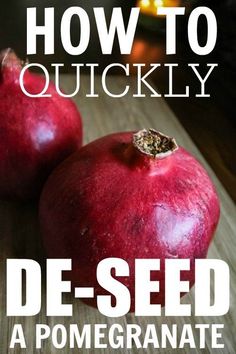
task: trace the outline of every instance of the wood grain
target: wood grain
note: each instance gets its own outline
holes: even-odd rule
[[[120,323],[124,328],[127,323],[139,324],[144,328],[149,322],[159,326],[163,323],[172,324],[177,323],[180,329],[185,322],[194,326],[197,322],[209,324],[218,323],[224,323],[223,337],[225,349],[211,349],[210,335],[206,337],[207,348],[203,350],[193,349],[176,349],[175,353],[221,353],[234,354],[236,350],[235,330],[236,326],[236,266],[235,262],[236,236],[235,206],[229,196],[183,128],[167,105],[164,100],[147,97],[138,99],[128,96],[121,99],[111,99],[102,92],[100,84],[100,77],[96,77],[96,88],[99,92],[99,98],[87,98],[89,77],[82,77],[80,94],[75,98],[84,119],[85,143],[111,132],[133,130],[152,127],[175,137],[177,141],[197,157],[207,169],[215,184],[221,200],[221,217],[219,226],[209,252],[209,258],[219,258],[226,261],[229,265],[231,273],[231,303],[229,312],[224,317],[183,317],[137,318],[132,313],[119,319],[110,319],[101,315],[95,310],[68,296],[65,301],[71,301],[74,305],[74,314],[72,318],[45,317],[45,305],[39,315],[26,318],[6,318],[5,273],[5,263],[7,258],[31,258],[40,261],[44,270],[44,256],[40,238],[37,215],[37,205],[21,205],[16,203],[0,202],[0,251],[1,259],[0,268],[1,274],[0,283],[1,287],[0,296],[0,353],[105,353],[113,353],[112,349],[90,349],[74,350],[67,348],[56,351],[48,340],[42,350],[34,349],[35,336],[34,332],[36,323],[42,323],[52,326],[58,323],[64,324],[68,329],[70,323],[78,324],[80,328],[85,324],[105,323],[109,326],[113,323]],[[22,323],[26,334],[27,349],[8,349],[12,328],[15,323]],[[133,92],[136,80],[132,79],[128,82],[123,78],[119,77],[113,78],[109,81],[109,87],[116,92],[122,91],[127,83]],[[172,353],[173,349],[154,349],[151,345],[148,350],[134,348],[129,350],[122,349],[113,351],[119,353]],[[74,90],[74,77],[66,74],[62,79],[62,85],[68,93]],[[183,298],[184,303],[194,303],[194,288],[190,293]],[[199,334],[194,332],[197,340]]]

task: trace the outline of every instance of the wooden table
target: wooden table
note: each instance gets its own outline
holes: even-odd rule
[[[231,276],[231,301],[230,310],[225,316],[217,318],[213,317],[208,318],[182,317],[178,318],[162,317],[138,318],[131,314],[119,319],[110,319],[99,314],[97,310],[91,308],[67,295],[67,300],[74,304],[74,318],[46,318],[44,305],[40,314],[34,317],[16,318],[6,318],[5,273],[5,262],[7,258],[30,258],[38,260],[43,265],[45,265],[38,227],[37,212],[37,205],[23,205],[4,202],[0,203],[0,248],[1,256],[0,327],[0,353],[76,353],[114,353],[111,349],[72,350],[67,348],[59,351],[53,348],[48,340],[42,350],[35,350],[35,337],[34,332],[36,322],[52,326],[60,322],[68,327],[71,322],[79,325],[88,324],[105,323],[109,326],[113,323],[120,323],[124,328],[127,323],[137,323],[145,327],[149,322],[159,326],[163,323],[171,324],[175,323],[181,327],[185,322],[190,324],[203,323],[209,324],[218,323],[224,323],[223,334],[225,349],[211,349],[210,336],[206,338],[207,348],[202,351],[195,349],[176,349],[175,353],[223,353],[232,354],[236,353],[236,267],[235,257],[236,247],[236,235],[235,206],[223,187],[205,161],[192,141],[163,99],[159,98],[135,98],[128,96],[121,99],[111,99],[103,93],[100,84],[100,78],[96,77],[96,85],[100,98],[86,98],[85,96],[88,91],[89,77],[82,77],[81,89],[76,101],[82,114],[84,121],[85,143],[111,132],[133,130],[152,127],[176,138],[177,142],[196,156],[206,168],[214,181],[221,200],[221,218],[215,237],[208,254],[209,258],[219,258],[227,262],[230,268]],[[8,349],[13,325],[20,322],[24,328],[27,344],[27,349]],[[138,352],[157,353],[173,353],[172,349],[156,350],[151,345],[148,350],[132,348],[132,350],[118,349],[116,353],[134,353]],[[121,91],[127,83],[123,77],[113,77],[109,82],[109,87],[116,92]],[[62,79],[62,85],[66,91],[70,92],[74,90],[74,77],[66,74]],[[193,290],[183,298],[183,302],[194,304],[194,294]],[[128,83],[133,91],[135,84],[135,80],[131,79]],[[197,339],[199,334],[194,333]]]

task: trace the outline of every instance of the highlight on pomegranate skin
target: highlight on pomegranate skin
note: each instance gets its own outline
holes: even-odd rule
[[[45,249],[49,258],[72,258],[73,270],[68,276],[74,286],[86,286],[95,288],[95,295],[106,293],[96,281],[96,266],[102,259],[112,257],[122,258],[128,262],[130,269],[130,277],[119,278],[129,289],[132,299],[131,311],[134,311],[134,263],[137,258],[156,258],[161,260],[161,270],[152,274],[152,280],[160,280],[160,292],[152,293],[151,303],[165,304],[164,274],[164,262],[166,258],[190,258],[192,270],[183,272],[183,280],[189,280],[192,286],[194,282],[194,259],[205,258],[219,219],[219,201],[214,187],[207,173],[198,161],[183,148],[178,146],[175,140],[150,128],[137,133],[127,132],[112,134],[99,139],[85,146],[58,166],[49,178],[42,192],[40,203],[40,220]],[[96,300],[85,300],[88,304],[96,306]]]
[[[17,57],[12,50],[8,49],[0,53],[0,135],[1,139],[0,150],[0,197],[27,199],[37,197],[41,190],[44,183],[48,176],[55,167],[67,157],[81,147],[82,141],[82,126],[81,117],[75,105],[71,100],[59,96],[53,84],[51,82],[47,93],[53,96],[51,97],[36,98],[28,97],[22,92],[19,81],[20,74],[23,64]],[[24,76],[24,85],[27,91],[33,94],[41,92],[44,86],[44,79],[40,76],[27,71]]]

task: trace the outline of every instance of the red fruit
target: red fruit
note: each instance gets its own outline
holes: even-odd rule
[[[76,108],[75,104],[70,100],[59,96],[51,83],[47,93],[52,94],[52,98],[29,98],[22,91],[19,82],[19,77],[22,67],[22,63],[11,50],[5,50],[0,55],[0,136],[1,140],[0,149],[0,197],[21,198],[23,199],[37,196],[41,190],[43,184],[48,176],[55,167],[67,157],[81,146],[82,138],[82,125],[80,115]],[[41,92],[44,85],[44,79],[37,75],[26,71],[24,78],[24,85],[27,91],[31,93],[36,93]]]
[[[45,248],[49,257],[64,258],[73,258],[73,271],[68,275],[74,286],[95,286],[95,294],[103,294],[104,290],[99,287],[96,281],[96,266],[100,260],[110,257],[121,257],[129,263],[131,277],[119,279],[128,286],[132,297],[132,310],[134,310],[134,259],[139,258],[161,258],[162,270],[152,277],[161,281],[161,291],[152,295],[152,301],[164,305],[165,290],[163,285],[164,273],[163,265],[166,258],[190,258],[192,266],[191,271],[183,275],[194,284],[194,258],[206,258],[208,248],[219,219],[219,201],[211,181],[203,167],[185,149],[177,147],[175,140],[152,130],[143,130],[136,134],[128,133],[113,134],[92,142],[70,157],[53,172],[46,184],[41,197],[40,206],[40,216]],[[96,305],[95,301],[88,300],[92,305]]]

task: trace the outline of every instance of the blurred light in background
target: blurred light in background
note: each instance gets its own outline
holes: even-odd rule
[[[140,7],[141,13],[148,15],[155,16],[157,16],[157,11],[158,7],[176,7],[180,6],[181,0],[138,0],[137,2],[137,6]]]
[[[153,63],[160,62],[158,63],[163,63],[164,62],[166,57],[165,54],[165,46],[162,41],[152,42],[150,42],[144,38],[136,38],[134,41],[133,48],[131,54],[126,56],[125,62],[127,62],[131,64],[138,63],[145,63],[146,65],[147,66],[142,69],[143,74],[150,70],[150,64]],[[130,69],[131,74],[135,74],[136,73],[136,69],[135,68],[131,66]]]

